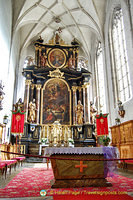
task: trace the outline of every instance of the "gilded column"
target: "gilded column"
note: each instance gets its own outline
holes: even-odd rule
[[[42,85],[38,84],[36,86],[36,123],[39,124],[39,120],[40,108],[40,92],[41,86]]]
[[[30,101],[34,102],[33,101],[34,89],[34,84],[31,84],[30,91]]]
[[[28,112],[28,110],[29,98],[30,88],[31,80],[26,80],[25,83],[25,90],[24,103],[24,109],[26,113],[25,116],[25,122],[27,122]]]
[[[83,90],[83,99],[84,113],[84,121],[85,125],[86,123],[90,123],[90,105],[89,101],[90,103],[89,97],[88,86],[89,88],[89,83],[86,84],[82,86]]]
[[[77,100],[77,93],[76,95],[77,86],[72,86],[73,96],[73,125],[77,124],[76,123],[76,114]]]

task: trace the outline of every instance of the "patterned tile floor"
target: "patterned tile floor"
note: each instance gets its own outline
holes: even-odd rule
[[[7,178],[5,179],[4,177],[2,178],[0,173],[0,189],[5,187],[15,176],[23,170],[23,168],[37,168],[37,167],[39,168],[46,167],[46,163],[27,163],[27,162],[22,165],[24,166],[17,167],[15,172],[14,168],[13,170],[12,168],[12,173],[10,174],[8,170],[7,174]],[[47,196],[49,197],[35,197],[19,198],[5,198],[3,199],[5,200],[12,200],[10,199],[17,200],[43,200],[41,199],[46,200],[53,200],[53,197]],[[122,176],[129,177],[127,178],[132,178],[133,180],[133,173],[132,171],[128,171],[118,170],[117,173]],[[132,196],[133,196],[133,193],[128,194]],[[49,163],[49,167],[51,167],[50,165]],[[0,200],[2,199],[4,198],[1,198],[0,199]]]

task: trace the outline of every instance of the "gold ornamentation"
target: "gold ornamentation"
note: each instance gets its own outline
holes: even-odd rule
[[[25,83],[25,85],[30,85],[31,84],[31,80],[26,80]]]
[[[78,87],[79,92],[81,92],[82,88],[83,87]]]
[[[33,91],[34,87],[34,84],[31,84],[31,88]]]
[[[78,86],[72,86],[73,93],[74,91],[75,93],[78,88]]]
[[[81,76],[74,78],[70,78],[67,80],[77,80],[82,78],[82,74]],[[66,72],[66,74],[67,74],[67,73]]]
[[[37,90],[40,90],[42,86],[43,85],[37,84],[36,86]]]
[[[84,83],[86,84],[82,85],[82,88],[86,88],[91,84],[89,83]]]
[[[37,50],[38,52],[39,47],[37,44],[35,47],[36,52]]]
[[[62,72],[58,69],[57,69],[53,71],[49,71],[49,75],[47,76],[50,76],[51,78],[55,78],[53,77],[58,78],[66,78],[62,75],[64,75],[64,72]]]

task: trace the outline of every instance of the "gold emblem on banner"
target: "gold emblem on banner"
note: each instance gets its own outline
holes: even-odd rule
[[[100,123],[103,124],[104,123],[104,119],[100,119]]]
[[[17,115],[16,118],[17,121],[20,121],[21,120],[21,116]]]

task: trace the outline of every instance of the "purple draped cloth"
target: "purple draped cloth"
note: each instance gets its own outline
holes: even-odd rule
[[[117,169],[117,161],[104,161],[104,173],[105,177],[108,177],[113,176]],[[105,160],[106,159],[115,159],[119,158],[119,152],[117,148],[115,147],[107,147],[103,146],[103,151]]]

